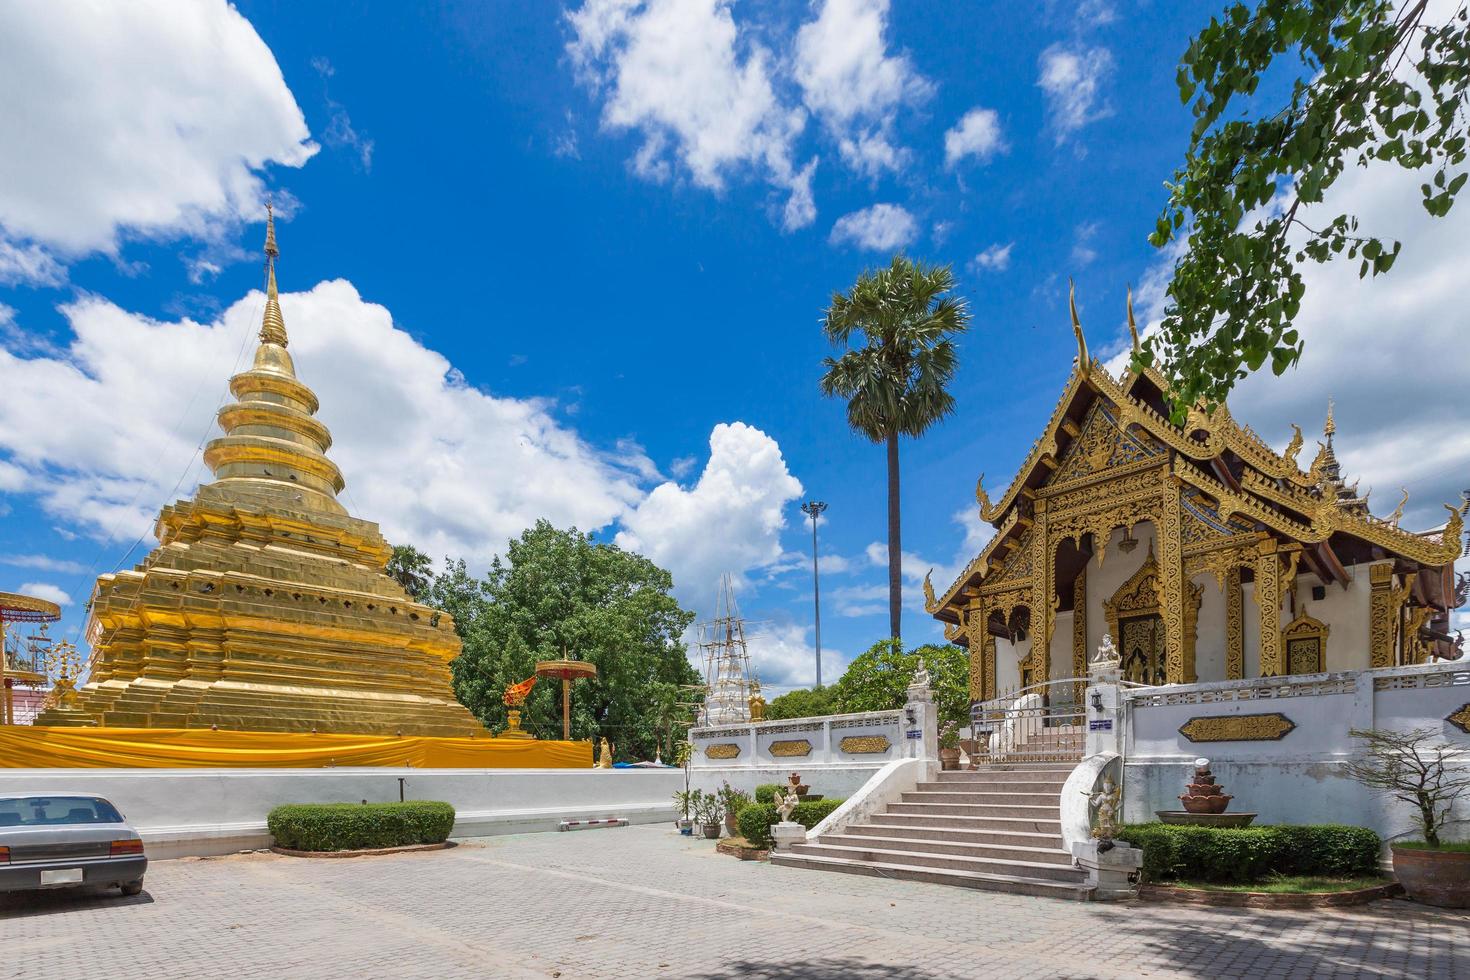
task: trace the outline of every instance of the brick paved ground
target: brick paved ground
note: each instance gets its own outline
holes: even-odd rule
[[[58,893],[0,898],[0,976],[64,980],[145,977],[313,978],[344,977],[778,978],[829,980],[925,980],[937,977],[1470,977],[1470,915],[1431,912],[1404,902],[1378,903],[1360,911],[1267,912],[1069,903],[738,862],[662,826],[478,839],[451,850],[352,860],[302,860],[263,854],[156,862],[138,899]]]

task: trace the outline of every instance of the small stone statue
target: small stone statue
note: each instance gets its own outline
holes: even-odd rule
[[[776,808],[782,823],[788,823],[792,813],[800,801],[794,786],[788,787],[784,796],[779,798]]]
[[[600,747],[598,764],[598,768],[608,769],[612,768],[612,754],[609,743],[606,737],[600,739]]]
[[[1091,662],[1091,666],[1095,668],[1117,668],[1121,662],[1121,658],[1110,632],[1105,632],[1097,652]]]
[[[1113,840],[1117,830],[1117,811],[1121,795],[1111,777],[1104,777],[1101,789],[1088,795],[1089,801],[1096,809],[1096,826],[1092,833],[1093,837],[1102,840]]]
[[[912,680],[910,686],[915,687],[930,688],[930,676],[924,659],[920,657],[918,666],[915,672]]]

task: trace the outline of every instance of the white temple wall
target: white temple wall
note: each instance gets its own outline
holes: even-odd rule
[[[1029,654],[1031,637],[1028,631],[1026,639],[1018,643],[1013,643],[1003,638],[996,638],[996,678],[995,691],[998,696],[1020,689],[1019,662]]]
[[[1314,573],[1301,573],[1298,577],[1298,595],[1305,600],[1299,608],[1328,626],[1330,630],[1326,645],[1324,670],[1330,672],[1365,669],[1369,668],[1371,587],[1367,564],[1348,567],[1351,580],[1346,589],[1335,583],[1325,585],[1326,596],[1323,600],[1311,601],[1311,587],[1322,584]],[[1291,620],[1283,618],[1283,627]]]
[[[1195,669],[1199,681],[1226,680],[1226,621],[1225,598],[1214,575],[1206,573],[1192,577],[1192,583],[1202,587],[1201,604],[1197,619],[1195,658]]]
[[[1086,601],[1087,615],[1087,650],[1094,653],[1108,628],[1103,605],[1142,565],[1154,543],[1154,530],[1152,522],[1144,522],[1134,526],[1132,532],[1139,545],[1129,554],[1118,548],[1124,536],[1123,528],[1114,530],[1110,536],[1104,559],[1100,564],[1095,557],[1087,564],[1086,572],[1088,576]]]
[[[1073,666],[1072,636],[1073,611],[1062,611],[1055,614],[1055,627],[1050,646],[1050,666],[1049,679],[1054,680],[1072,678],[1076,673]]]

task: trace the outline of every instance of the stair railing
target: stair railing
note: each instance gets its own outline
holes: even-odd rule
[[[1073,762],[1081,757],[1086,741],[1087,721],[1083,696],[1086,686],[1085,679],[1067,678],[1033,684],[989,700],[971,703],[971,722],[976,741],[986,749],[976,763]]]

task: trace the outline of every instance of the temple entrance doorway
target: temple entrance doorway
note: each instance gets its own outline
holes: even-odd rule
[[[1121,636],[1119,642],[1124,678],[1135,683],[1159,685],[1167,683],[1164,631],[1164,622],[1157,612],[1143,615],[1122,617],[1119,622]]]

